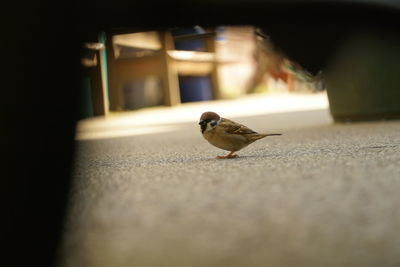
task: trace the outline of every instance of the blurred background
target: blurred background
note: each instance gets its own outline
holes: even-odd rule
[[[110,112],[138,110],[142,108],[158,106],[174,106],[184,103],[238,98],[250,94],[309,93],[322,92],[325,88],[321,72],[312,74],[275,48],[268,35],[260,29],[253,26],[227,26],[205,27],[195,25],[191,27],[173,28],[163,31],[128,32],[124,30],[115,30],[108,32],[99,32],[97,43],[85,43],[82,59],[83,72],[81,92],[80,119],[96,116],[107,116]]]

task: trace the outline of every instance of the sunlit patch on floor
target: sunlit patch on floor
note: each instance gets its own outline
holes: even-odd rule
[[[126,129],[108,129],[96,131],[79,131],[79,126],[75,139],[78,140],[86,140],[101,139],[121,137],[140,135],[151,134],[166,132],[170,132],[175,130],[179,127],[170,125],[168,126],[162,126],[140,127],[134,127]]]

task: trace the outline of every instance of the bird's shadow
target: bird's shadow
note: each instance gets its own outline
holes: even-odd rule
[[[232,158],[219,158],[215,157],[211,158],[204,158],[200,160],[203,161],[208,161],[206,162],[215,161],[224,161],[222,162],[229,161],[241,161],[251,159],[273,159],[282,157],[282,154],[278,154],[276,153],[274,154],[255,155],[239,155],[238,157]]]

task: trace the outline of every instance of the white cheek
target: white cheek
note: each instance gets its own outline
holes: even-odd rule
[[[207,127],[205,131],[209,131],[213,129],[214,127],[211,126],[210,123],[207,123]]]

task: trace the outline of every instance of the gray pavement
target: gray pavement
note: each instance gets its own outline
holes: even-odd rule
[[[282,132],[283,136],[263,139],[240,151],[238,159],[218,160],[213,157],[226,153],[210,145],[200,135],[197,123],[177,123],[174,131],[115,138],[79,141],[69,215],[60,266],[67,267],[186,266],[201,267],[228,266],[305,266],[400,266],[400,121],[389,121],[347,124],[333,124],[326,109],[283,113],[232,118],[258,131]]]

